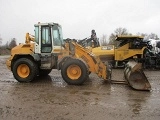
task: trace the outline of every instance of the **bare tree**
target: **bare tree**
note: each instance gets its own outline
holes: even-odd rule
[[[149,39],[153,39],[158,40],[159,38],[157,37],[159,36],[154,33],[152,33],[148,35]]]
[[[112,33],[111,34],[109,38],[109,44],[115,44],[116,34]]]
[[[138,33],[136,34],[144,37],[144,40],[155,39],[155,40],[159,40],[159,38],[157,34],[153,33],[148,34],[144,33]]]
[[[103,35],[100,40],[102,46],[104,46],[108,45],[107,35]]]
[[[128,30],[125,28],[120,27],[118,28],[113,32],[115,33],[111,33],[110,37],[109,38],[109,44],[115,44],[115,40],[117,35],[129,35]],[[131,34],[130,33],[130,35],[131,35]]]
[[[127,29],[126,28],[122,28],[120,27],[116,29],[115,32],[116,35],[127,35],[128,33]]]
[[[8,46],[9,48],[10,49],[11,49],[16,46],[17,46],[16,39],[14,38],[12,38],[11,41]]]
[[[9,47],[9,42],[7,41],[5,45],[5,48],[8,49]]]

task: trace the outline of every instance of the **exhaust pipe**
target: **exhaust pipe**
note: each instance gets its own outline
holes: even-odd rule
[[[134,61],[129,61],[126,65],[125,69],[124,70],[124,77],[128,83],[128,85],[130,85],[133,89],[138,90],[151,90],[151,86],[149,82],[142,69],[142,64],[140,63],[138,63]]]

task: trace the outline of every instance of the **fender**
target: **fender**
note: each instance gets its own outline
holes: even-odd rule
[[[63,59],[58,60],[57,69],[60,70],[61,70],[61,68],[65,62],[65,61],[69,59],[74,59],[70,56],[66,56],[62,58]]]
[[[32,59],[34,61],[40,61],[40,56],[37,54],[16,54],[12,57],[11,55],[10,59],[5,63],[9,63],[7,65],[12,71],[12,67],[14,62],[15,61],[20,58],[24,58],[24,57]],[[9,61],[11,62],[8,62]]]

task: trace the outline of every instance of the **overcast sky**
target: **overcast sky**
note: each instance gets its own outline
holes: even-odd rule
[[[160,0],[0,0],[0,35],[3,40],[3,45],[12,38],[16,38],[18,42],[24,42],[25,37],[25,33],[28,32],[34,35],[34,24],[40,22],[56,22],[62,25],[63,33],[63,38],[69,38],[82,39],[90,36],[91,30],[95,29],[99,38],[104,34],[108,36],[113,33],[115,29],[119,27],[123,27],[127,29],[129,33],[135,34],[139,32],[142,33],[154,33],[160,36]]]

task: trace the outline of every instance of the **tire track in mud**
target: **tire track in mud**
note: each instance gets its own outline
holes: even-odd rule
[[[53,76],[55,77],[51,76],[47,76],[45,77],[37,77],[33,82],[27,83],[21,83],[15,80],[14,77],[8,78],[6,79],[0,78],[0,86],[7,85],[12,85],[23,86],[27,86],[34,87],[39,86],[46,87],[44,86],[50,87],[48,86],[54,87],[52,86],[60,87],[64,87],[68,84],[64,82],[61,76]]]

